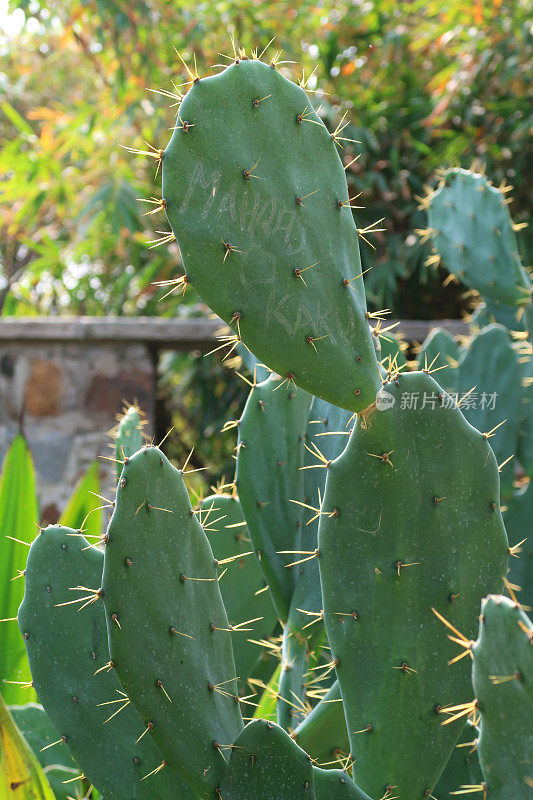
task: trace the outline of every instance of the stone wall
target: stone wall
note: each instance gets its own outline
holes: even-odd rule
[[[56,522],[78,479],[97,456],[111,454],[108,432],[115,424],[115,416],[121,409],[123,401],[138,402],[149,420],[148,433],[153,422],[154,386],[154,368],[148,348],[140,343],[119,345],[76,342],[60,344],[33,341],[12,343],[2,341],[0,345],[0,463],[17,430],[23,429],[35,462],[42,522]],[[113,463],[101,459],[101,473],[104,496],[112,483]]]

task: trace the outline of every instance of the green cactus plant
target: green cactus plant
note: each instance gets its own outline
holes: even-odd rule
[[[18,613],[19,626],[25,640],[34,685],[40,700],[59,734],[55,741],[47,745],[49,752],[67,747],[86,776],[104,795],[122,800],[175,797],[184,800],[193,796],[172,770],[160,773],[149,783],[141,779],[160,764],[159,754],[149,736],[141,738],[144,726],[123,691],[110,661],[101,587],[103,553],[89,544],[79,531],[60,526],[51,526],[42,530],[31,545],[26,569],[24,598]]]
[[[320,582],[316,560],[309,556],[316,550],[318,517],[312,510],[324,488],[327,465],[344,446],[351,413],[289,386],[279,377],[271,376],[268,380],[253,387],[238,426],[239,432],[236,481],[253,545],[270,588],[284,628],[281,654],[282,668],[279,686],[278,723],[292,731],[306,712],[304,674],[307,670],[310,652],[315,649],[322,635]]]
[[[242,633],[232,637],[233,651],[241,692],[247,690],[247,678],[256,676],[256,670],[263,655],[255,641],[269,640],[277,627],[277,618],[268,589],[252,549],[247,527],[238,497],[234,494],[216,493],[205,498],[199,505],[201,511],[200,520],[219,565],[228,572],[219,583],[228,618],[233,625],[239,625]]]
[[[429,234],[437,254],[436,260],[441,258],[449,271],[486,298],[513,306],[525,305],[530,301],[531,287],[529,279],[520,261],[515,231],[517,227],[512,223],[504,193],[492,185],[483,175],[460,169],[452,169],[445,173],[437,190],[429,194],[424,203],[428,211]]]
[[[466,779],[459,791],[484,791],[490,800],[521,800],[533,785],[527,757],[516,769],[517,752],[531,750],[531,625],[515,601],[487,600],[479,640],[472,642],[481,595],[500,589],[510,555],[519,555],[522,540],[509,549],[503,523],[497,462],[491,448],[499,420],[475,430],[452,399],[428,373],[458,356],[455,342],[438,332],[422,346],[437,359],[417,373],[400,374],[393,343],[378,366],[383,328],[369,331],[357,239],[342,165],[336,151],[343,123],[330,135],[302,91],[280,74],[276,57],[268,65],[240,53],[220,75],[202,79],[188,67],[191,80],[167,149],[152,152],[163,172],[163,201],[154,203],[166,213],[182,252],[185,275],[170,284],[184,291],[189,282],[236,333],[223,338],[228,353],[247,344],[277,372],[253,387],[238,427],[236,495],[215,494],[192,509],[182,475],[155,446],[143,446],[138,411],[129,409],[118,429],[117,462],[123,464],[103,553],[76,531],[58,527],[42,530],[30,549],[19,623],[25,638],[35,687],[60,736],[54,747],[69,746],[79,766],[109,800],[167,799],[236,800],[423,800],[444,787]],[[450,268],[495,305],[525,307],[524,319],[531,325],[530,283],[518,260],[512,227],[501,197],[481,177],[454,170],[429,200],[431,235]],[[519,393],[510,390],[522,356],[502,328],[492,325],[478,335],[444,388],[464,389],[465,380],[495,381],[505,396],[511,440],[518,441]],[[242,692],[256,666],[242,627],[258,623],[253,635],[265,639],[274,624],[269,593],[283,627],[279,679],[277,723],[242,719],[257,704]],[[484,779],[478,786],[454,748],[465,714],[482,715],[479,753]],[[511,497],[512,480],[503,488],[514,504],[505,513],[523,523],[528,492]],[[504,707],[519,708],[519,732],[509,733]],[[467,699],[471,654],[476,703],[446,704]],[[505,731],[505,747],[497,751],[495,728]],[[441,623],[451,629],[453,646],[444,638]]]
[[[338,681],[334,682],[322,699],[300,723],[291,735],[294,740],[315,760],[318,765],[331,764],[337,761],[346,761],[349,757],[350,747],[340,689]]]
[[[497,323],[502,325],[511,331],[522,332],[527,331],[527,317],[522,306],[517,307],[486,298],[483,303],[481,303],[476,307],[469,320],[471,326],[474,329],[480,330],[490,324]]]
[[[280,619],[285,626],[281,651],[282,667],[278,691],[281,699],[277,706],[278,722],[286,728],[295,727],[295,719],[301,716],[304,707],[305,685],[303,677],[308,665],[309,654],[306,638],[299,629],[288,622],[290,616],[298,613],[292,601],[305,564],[291,564],[302,560],[296,553],[302,549],[303,525],[303,506],[290,501],[303,500],[304,474],[300,469],[305,459],[305,430],[313,396],[272,374],[266,381],[252,387],[238,427],[236,484],[249,530],[251,542],[268,585]]]
[[[482,605],[478,639],[470,646],[473,658],[472,681],[475,695],[474,708],[479,717],[480,730],[477,750],[484,779],[482,786],[486,800],[530,800],[533,789],[533,624],[518,604],[502,596],[488,596]]]
[[[339,770],[326,771],[313,766],[309,755],[299,748],[282,728],[274,723],[263,720],[255,720],[245,727],[236,741],[219,794],[224,800],[251,800],[257,798],[264,800],[342,800],[371,800],[356,787],[347,773]]]
[[[494,324],[485,328],[472,339],[468,348],[461,355],[458,369],[457,390],[461,399],[461,410],[468,421],[479,430],[491,437],[490,442],[500,466],[500,483],[501,495],[504,499],[512,494],[514,479],[514,464],[512,458],[517,453],[519,424],[521,411],[521,382],[520,365],[507,330],[499,325]]]
[[[480,732],[469,720],[464,727],[443,773],[433,793],[437,800],[448,800],[457,793],[461,791],[461,787],[475,786],[480,784],[482,780],[482,775],[477,754],[477,738]]]
[[[114,513],[107,532],[102,582],[103,598],[107,622],[110,656],[124,690],[143,720],[146,730],[162,753],[161,770],[169,763],[199,795],[209,796],[219,784],[225,767],[224,748],[231,747],[243,725],[239,704],[234,660],[231,640],[233,635],[220,592],[218,568],[204,531],[191,507],[181,472],[174,468],[158,448],[144,447],[125,462],[118,486]]]
[[[226,341],[230,348],[241,340],[263,361],[287,380],[337,405],[359,412],[373,403],[380,379],[367,319],[358,242],[344,170],[337,151],[341,130],[330,134],[314,110],[305,91],[284,77],[274,63],[266,64],[257,59],[238,59],[216,76],[195,78],[181,105],[171,141],[162,153],[163,207],[181,250],[185,272],[177,285],[184,289],[190,283],[215,312],[237,332]]]
[[[528,608],[533,608],[533,537],[530,533],[533,516],[533,485],[531,481],[507,499],[504,509],[504,521],[511,546],[510,579],[517,588],[521,602]]]
[[[439,623],[431,612],[432,607],[471,634],[480,597],[489,589],[499,589],[507,566],[508,547],[499,507],[498,469],[488,440],[468,424],[456,406],[428,373],[400,374],[384,386],[394,401],[385,411],[375,411],[369,420],[358,420],[345,452],[330,466],[319,531],[319,562],[324,603],[324,617],[332,656],[343,699],[357,785],[372,796],[381,797],[389,784],[401,800],[410,800],[432,790],[452,750],[460,730],[455,726],[442,727],[436,708],[468,692],[469,673],[463,664],[453,674],[445,668],[451,649],[440,643]],[[419,398],[415,409],[412,397]]]
[[[128,458],[141,449],[145,442],[143,432],[146,422],[144,415],[140,408],[135,404],[130,405],[125,404],[123,411],[117,418],[117,424],[111,433],[114,439],[115,458],[117,459],[117,481],[120,476],[120,466],[125,458]]]
[[[533,478],[533,338],[528,340],[521,340],[515,345],[521,369],[521,403],[519,424],[517,457],[525,473],[529,478]]]
[[[278,376],[271,375],[267,380],[252,387],[238,426],[236,485],[253,546],[271,593],[279,618],[287,621],[290,604],[297,578],[297,569],[286,566],[298,560],[293,551],[301,550],[303,508],[290,500],[302,498],[304,474],[300,469],[304,462],[306,425],[312,398],[309,394],[292,386]],[[279,553],[283,550],[293,552]]]

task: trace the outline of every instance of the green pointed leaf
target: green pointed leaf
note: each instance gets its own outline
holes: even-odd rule
[[[35,525],[38,520],[38,513],[33,462],[25,439],[19,434],[14,440],[5,457],[0,480],[0,619],[15,619],[24,593],[24,581],[16,578],[25,567],[29,547],[20,542],[31,542],[36,531]],[[11,704],[22,704],[35,699],[35,694],[15,684],[9,684],[4,681],[31,681],[24,643],[15,620],[1,623],[2,646],[0,650],[0,688],[5,701]]]
[[[98,462],[94,462],[78,482],[68,503],[60,519],[60,524],[77,530],[83,528],[86,537],[98,536],[102,533],[103,517],[102,501],[96,496],[100,491],[99,468]]]
[[[39,763],[17,728],[0,695],[0,797],[5,798],[15,797],[19,800],[55,800],[51,787]]]
[[[276,722],[277,718],[277,707],[276,698],[278,693],[281,670],[281,664],[279,664],[272,676],[268,685],[264,690],[253,715],[257,719],[263,719]]]

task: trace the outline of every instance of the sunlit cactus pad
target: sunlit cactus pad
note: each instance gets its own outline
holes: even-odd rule
[[[368,325],[357,231],[350,206],[345,173],[337,148],[342,144],[341,133],[330,134],[315,111],[304,89],[286,79],[275,66],[256,60],[238,59],[218,75],[195,80],[182,102],[171,141],[162,156],[163,204],[181,250],[186,275],[181,284],[189,283],[267,366],[309,391],[341,407],[362,410],[373,403],[379,375]]]

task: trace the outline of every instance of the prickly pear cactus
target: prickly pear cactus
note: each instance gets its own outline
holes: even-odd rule
[[[344,703],[356,783],[372,797],[382,797],[388,785],[401,800],[411,800],[431,792],[446,763],[461,729],[457,723],[443,727],[438,708],[469,694],[469,668],[464,660],[449,670],[446,665],[457,650],[447,643],[432,607],[468,636],[474,633],[480,597],[490,589],[499,589],[508,563],[508,546],[499,506],[499,482],[496,461],[486,438],[467,423],[460,411],[428,373],[399,374],[384,387],[394,400],[385,411],[375,411],[367,421],[359,418],[345,450],[329,469],[319,531],[319,563],[324,601],[324,620]]]
[[[467,420],[480,431],[490,436],[489,440],[501,468],[500,485],[502,497],[509,497],[513,490],[514,472],[514,459],[518,446],[518,434],[521,411],[521,378],[519,361],[507,330],[499,325],[494,324],[485,328],[472,339],[468,348],[462,354],[459,363],[457,385],[462,411]]]
[[[220,787],[220,795],[223,800],[252,800],[256,798],[263,800],[294,800],[301,798],[313,797],[313,767],[308,755],[295,744],[284,730],[274,723],[256,719],[247,725],[236,740],[230,753],[228,769]]]
[[[533,478],[533,335],[529,341],[519,341],[516,346],[521,372],[521,401],[517,453],[518,459],[526,475]]]
[[[471,326],[475,329],[481,329],[492,323],[497,323],[502,325],[511,331],[524,332],[527,328],[527,319],[523,306],[514,306],[499,302],[493,299],[485,299],[485,301],[477,306],[470,319]]]
[[[148,782],[142,779],[160,764],[161,758],[150,737],[140,738],[145,728],[119,683],[109,656],[105,618],[101,597],[103,552],[91,546],[78,531],[60,526],[44,528],[32,544],[27,561],[25,594],[18,616],[20,629],[25,639],[34,686],[47,713],[60,735],[50,750],[67,747],[86,776],[104,795],[122,800],[148,800],[154,798],[174,798],[184,800],[193,797],[177,774],[170,769],[152,776]]]
[[[287,566],[301,558],[293,551],[301,551],[303,507],[290,500],[300,500],[303,494],[304,473],[299,469],[304,462],[306,425],[312,399],[311,395],[273,374],[269,379],[252,388],[238,426],[236,486],[249,531],[251,540],[280,618],[287,621],[291,600],[298,577],[297,566]]]
[[[219,796],[225,800],[326,800],[369,800],[354,784],[346,772],[336,771],[326,771],[313,767],[310,757],[294,743],[285,731],[276,724],[257,718],[246,726],[236,741],[230,757],[228,769],[219,791]]]
[[[449,271],[470,287],[476,290],[484,297],[515,306],[528,304],[531,291],[530,281],[520,262],[515,231],[504,194],[490,183],[483,175],[460,169],[453,169],[446,172],[437,190],[426,198],[425,203],[428,210],[429,233],[435,249]]]
[[[406,352],[408,346],[406,341],[402,338],[400,333],[396,334],[385,329],[385,333],[379,334],[380,348],[380,356],[382,365],[387,369],[391,361],[397,368],[403,368],[407,365]],[[373,331],[378,330],[376,326]]]
[[[293,559],[302,562],[297,565],[298,575],[291,601],[282,644],[282,668],[280,677],[278,709],[278,723],[292,731],[305,717],[305,691],[307,680],[304,676],[307,671],[310,653],[316,650],[324,633],[322,614],[322,596],[317,559],[311,556],[317,549],[318,526],[320,499],[323,495],[329,465],[345,447],[354,415],[319,398],[313,398],[307,421],[304,446],[303,478],[302,519],[301,554],[295,553]]]
[[[510,581],[518,587],[517,591],[520,602],[529,608],[533,608],[533,537],[531,533],[531,522],[533,518],[533,485],[530,480],[528,485],[522,488],[506,500],[504,508],[504,521],[511,547],[510,572]]]
[[[316,800],[371,800],[348,776],[346,770],[336,769],[322,769],[318,767],[314,767],[313,771],[314,781],[314,790]]]
[[[517,604],[502,596],[490,596],[483,601],[478,639],[471,647],[473,658],[472,679],[475,695],[475,706],[480,718],[480,732],[477,750],[484,778],[483,786],[487,800],[531,800],[533,788],[533,624]]]
[[[115,510],[108,529],[102,583],[111,659],[124,689],[143,721],[148,737],[152,737],[162,755],[161,770],[172,765],[199,795],[211,797],[225,769],[225,756],[242,727],[231,638],[235,635],[230,628],[218,583],[219,571],[202,526],[191,508],[181,473],[174,468],[158,448],[146,447],[125,462],[118,487]]]
[[[163,201],[166,214],[181,250],[185,273],[179,285],[191,284],[212,309],[237,332],[235,342],[242,339],[258,357],[287,380],[342,407],[359,411],[372,404],[380,381],[367,319],[357,232],[352,215],[345,174],[337,149],[341,136],[340,130],[331,135],[315,112],[304,90],[285,78],[273,63],[238,58],[218,75],[195,79],[181,104],[172,139],[162,154]]]
[[[317,546],[320,500],[323,496],[329,466],[333,461],[345,448],[355,420],[355,415],[318,398],[314,398],[309,412],[306,429],[304,459],[302,472],[304,477],[303,494],[304,508],[302,534],[302,551],[313,552]],[[305,628],[311,650],[320,639],[323,629],[322,623],[313,622],[313,615],[322,611],[322,597],[317,559],[304,560],[299,566],[299,576],[292,599],[289,615],[289,629],[300,630]]]
[[[255,642],[272,636],[277,624],[277,618],[269,592],[252,548],[247,527],[238,497],[230,494],[214,494],[205,498],[200,505],[202,512],[200,518],[215,557],[221,568],[228,570],[219,584],[229,621],[234,627],[235,633],[232,637],[234,657],[241,690],[247,690],[247,677],[254,677],[262,652]]]

